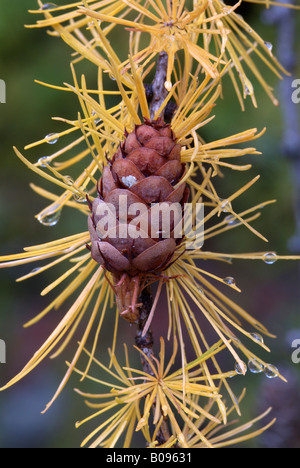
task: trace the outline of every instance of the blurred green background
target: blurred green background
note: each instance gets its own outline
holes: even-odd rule
[[[44,201],[32,192],[29,186],[30,182],[40,183],[40,179],[23,166],[14,153],[12,147],[17,146],[21,152],[26,145],[60,129],[59,125],[50,119],[54,116],[76,118],[79,106],[74,96],[49,89],[33,83],[35,79],[58,85],[72,80],[69,62],[71,50],[60,40],[47,35],[45,30],[25,29],[23,25],[34,23],[35,18],[26,11],[36,8],[36,0],[2,0],[0,8],[0,79],[5,80],[7,88],[7,103],[0,105],[0,255],[23,251],[22,247],[52,240],[68,233],[80,232],[85,221],[68,212],[54,229],[43,227],[33,218],[44,206]],[[299,262],[277,262],[273,265],[256,262],[237,261],[232,265],[206,265],[209,270],[223,276],[234,276],[243,293],[230,296],[263,323],[277,336],[277,340],[265,339],[272,350],[272,357],[261,352],[262,359],[269,360],[283,372],[290,375],[289,384],[283,388],[277,380],[268,381],[264,375],[249,375],[234,379],[233,386],[237,393],[245,386],[249,389],[242,408],[244,422],[269,406],[267,396],[281,395],[283,405],[274,411],[279,420],[277,432],[282,432],[281,436],[274,432],[244,446],[255,447],[273,445],[277,439],[283,444],[300,446],[300,423],[294,415],[299,412],[299,388],[300,366],[291,362],[291,338],[300,338],[299,307]],[[217,103],[215,120],[203,130],[203,137],[208,140],[219,139],[250,128],[267,128],[266,134],[255,143],[262,156],[243,158],[254,166],[247,174],[225,171],[225,180],[219,182],[219,194],[224,193],[224,198],[257,174],[262,178],[233,206],[238,210],[275,198],[278,202],[263,211],[263,215],[254,225],[269,241],[268,246],[243,228],[235,230],[210,242],[209,248],[228,253],[273,250],[281,254],[289,254],[288,241],[295,233],[295,216],[293,204],[293,164],[283,156],[281,149],[283,128],[281,109],[273,106],[261,89],[257,89],[258,109],[254,109],[249,101],[243,114],[230,88],[225,90],[225,101]],[[78,380],[73,379],[54,406],[43,416],[41,412],[56,390],[65,367],[62,359],[57,361],[47,361],[20,383],[0,395],[0,446],[5,448],[20,447],[78,447],[86,432],[93,429],[94,425],[76,430],[73,424],[87,414],[82,400],[72,391]],[[15,269],[0,270],[0,339],[5,340],[7,347],[7,365],[0,364],[0,385],[4,384],[18,372],[43,342],[56,325],[63,311],[52,314],[34,327],[24,330],[21,325],[37,314],[49,301],[39,297],[39,291],[57,277],[58,269],[40,278],[17,284],[14,279],[30,271],[31,265]],[[276,29],[260,21],[261,8],[248,4],[243,12],[267,41],[273,42],[276,55]],[[30,151],[30,160],[34,162],[44,155],[41,147]],[[89,80],[95,80],[95,69],[87,67],[85,71]],[[269,78],[278,96],[278,82],[273,76]],[[294,77],[300,77],[300,61]],[[299,20],[296,42],[299,48]]]

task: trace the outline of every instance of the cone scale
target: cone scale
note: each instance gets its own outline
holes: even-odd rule
[[[170,126],[160,119],[155,121],[145,120],[144,124],[136,126],[133,132],[125,134],[125,138],[109,163],[104,168],[102,176],[98,184],[98,195],[91,206],[91,214],[88,221],[91,238],[91,257],[106,270],[112,273],[117,305],[121,316],[132,323],[137,322],[139,315],[139,307],[138,300],[144,287],[154,278],[158,278],[174,259],[174,255],[183,238],[174,236],[174,228],[177,221],[175,215],[169,217],[168,235],[165,235],[164,212],[175,204],[182,211],[190,193],[184,181],[180,184],[185,172],[185,165],[181,163],[181,146],[178,142]],[[153,234],[154,217],[155,215],[156,229]]]

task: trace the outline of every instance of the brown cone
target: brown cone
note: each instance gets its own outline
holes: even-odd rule
[[[158,274],[168,267],[172,260],[176,249],[182,239],[171,237],[176,221],[175,217],[170,217],[169,236],[160,231],[162,221],[157,221],[158,230],[153,237],[151,230],[153,212],[159,207],[162,211],[172,203],[183,205],[187,200],[189,192],[185,183],[180,184],[185,168],[181,161],[181,146],[178,144],[171,128],[161,120],[151,122],[146,120],[144,124],[136,126],[134,131],[128,134],[109,164],[104,170],[98,185],[98,196],[93,202],[91,215],[89,219],[89,229],[91,236],[91,250],[92,258],[113,274],[118,306],[122,315],[131,322],[135,322],[138,317],[137,299],[140,293],[140,276],[148,274]],[[122,219],[119,206],[127,206],[128,214],[127,219]],[[142,212],[132,209],[135,203],[141,204]],[[139,237],[133,234],[139,229]],[[112,208],[105,211],[108,204]]]

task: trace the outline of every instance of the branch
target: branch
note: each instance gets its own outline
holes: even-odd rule
[[[149,316],[153,303],[153,299],[150,286],[148,286],[143,290],[141,295],[139,301],[142,305],[140,308],[140,313],[137,326],[137,332],[135,340],[137,346],[147,357],[150,361],[147,361],[142,354],[141,356],[141,360],[144,372],[154,377],[154,374],[149,363],[149,362],[154,363],[153,356],[154,356],[153,351],[153,336],[151,327],[143,337],[143,330]]]
[[[135,339],[136,344],[139,349],[147,356],[148,360],[141,354],[141,360],[143,371],[149,375],[154,376],[154,374],[150,364],[155,365],[153,349],[153,343],[154,343],[152,331],[150,327],[145,335],[143,337],[143,331],[153,305],[153,298],[150,285],[143,290],[138,302],[142,303],[142,305],[140,308],[140,314],[137,326],[137,333]],[[166,443],[170,437],[170,433],[167,421],[163,421],[161,425],[160,429],[157,434],[156,440],[160,445]],[[153,411],[155,408],[155,401],[153,405]]]
[[[145,356],[141,355],[141,360],[143,371],[149,375],[154,376],[154,374],[150,364],[155,365],[153,349],[154,340],[151,327],[148,328],[145,334],[143,334],[145,327],[154,303],[150,285],[149,287],[144,288],[138,301],[143,305],[140,308],[140,313],[137,325],[137,331],[135,341],[138,348],[142,351]],[[151,101],[149,107],[151,120],[153,120],[157,112],[168,95],[168,92],[165,86],[167,74],[168,60],[168,54],[165,52],[161,52],[158,58],[156,72],[151,87]],[[156,440],[160,445],[166,442],[170,437],[170,433],[167,422],[164,420],[158,432]],[[165,109],[161,115],[163,119],[165,115]],[[155,409],[155,401],[152,408]]]
[[[159,109],[167,96],[168,92],[165,87],[165,85],[167,74],[168,60],[168,56],[166,52],[161,52],[158,59],[156,71],[154,79],[152,83],[152,87],[153,97],[150,106],[150,114],[152,121],[156,113]],[[161,116],[164,117],[164,111]]]

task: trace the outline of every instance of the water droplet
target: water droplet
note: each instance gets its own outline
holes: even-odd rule
[[[264,368],[264,374],[265,372],[266,377],[270,379],[278,377],[279,372],[277,368],[273,365],[269,364]]]
[[[116,79],[112,73],[109,73],[109,77],[112,81],[116,81]]]
[[[45,10],[49,10],[54,9],[59,7],[56,4],[52,3],[47,3],[43,5],[40,9],[40,10],[45,11]]]
[[[167,80],[164,84],[165,87],[167,91],[170,91],[172,88],[173,87],[172,82],[168,81]]]
[[[263,257],[263,261],[267,264],[274,264],[277,260],[277,255],[274,253],[265,253]]]
[[[98,117],[97,116],[96,112],[94,111],[93,110],[92,115],[95,116],[94,123],[97,125],[102,122],[102,119]]]
[[[227,276],[229,277],[224,278],[224,280],[223,280],[226,284],[231,285],[235,285],[236,283],[235,279],[233,277]]]
[[[78,192],[77,194],[73,194],[73,196],[74,200],[78,203],[86,203],[87,201],[86,196],[81,194],[81,193]]]
[[[262,363],[255,359],[252,359],[248,361],[248,367],[250,371],[251,372],[255,374],[256,374],[260,373],[264,371],[264,367]]]
[[[231,215],[225,217],[224,221],[226,221],[228,225],[236,225],[241,224],[239,220],[238,219]]]
[[[264,343],[264,339],[263,339],[262,335],[261,335],[257,333],[250,333],[251,338],[258,343],[264,344],[262,343]]]
[[[57,208],[52,208],[45,211],[40,215],[39,214],[38,220],[42,225],[47,226],[54,226],[59,222],[61,215],[62,211],[61,209],[56,207]]]
[[[245,374],[247,371],[247,367],[246,363],[245,363],[242,361],[238,362],[240,363],[236,362],[235,366],[235,370],[237,374],[241,375],[245,375]]]
[[[251,95],[251,90],[246,86],[245,85],[245,90],[244,91],[246,96],[249,95]]]
[[[240,338],[239,340],[235,335],[231,335],[230,337],[234,346],[239,347],[241,344]]]
[[[230,201],[226,199],[225,200],[221,199],[220,198],[221,208],[223,212],[228,212],[232,211],[232,206]]]
[[[74,181],[72,177],[67,175],[66,177],[65,175],[63,179],[64,183],[65,183],[70,186],[74,185],[75,182]]]
[[[30,274],[35,274],[39,272],[40,270],[41,272],[42,267],[36,267],[38,268],[34,268],[31,272]]]
[[[59,135],[56,133],[50,133],[52,134],[48,134],[45,138],[46,139],[48,144],[52,144],[52,145],[57,143],[59,139]]]
[[[50,158],[48,157],[42,157],[38,160],[38,164],[41,168],[42,167],[46,168],[50,161]]]
[[[233,258],[228,257],[224,256],[225,257],[221,256],[220,259],[221,260],[226,261],[224,262],[232,264],[233,262]]]
[[[273,44],[267,41],[264,42],[264,43],[267,48],[270,52],[272,52],[273,46]]]

